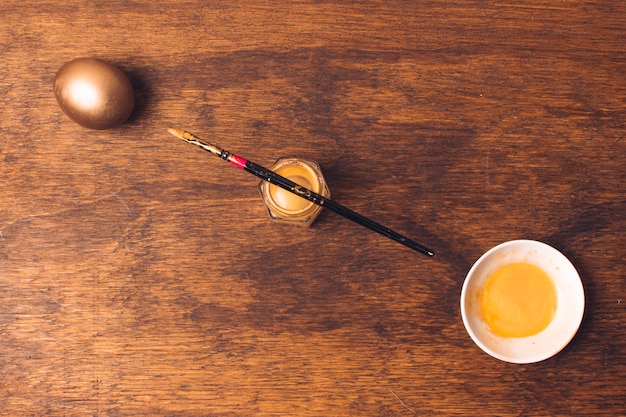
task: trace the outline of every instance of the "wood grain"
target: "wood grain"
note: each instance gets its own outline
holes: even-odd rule
[[[464,1],[247,2],[243,1],[3,1],[0,12],[0,415],[326,416],[485,415],[563,416],[622,415],[626,409],[626,253],[626,185],[624,126],[626,118],[626,7],[622,1],[532,1],[513,4]],[[513,365],[492,359],[473,344],[460,321],[459,296],[465,273],[485,249],[516,237],[541,240],[563,251],[579,270],[586,290],[586,315],[576,338],[557,356],[537,364]],[[319,161],[335,200],[436,250],[435,259],[427,258],[326,211],[309,230],[271,223],[259,198],[255,179],[166,134],[169,125],[182,127],[266,166],[281,156],[298,156]],[[57,69],[80,55],[102,58],[125,70],[136,89],[137,106],[131,120],[116,130],[89,131],[71,122],[56,104],[51,86]]]

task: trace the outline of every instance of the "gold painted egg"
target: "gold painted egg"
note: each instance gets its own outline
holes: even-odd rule
[[[131,115],[135,104],[135,96],[133,86],[124,72],[117,67],[107,62],[93,58],[78,58],[63,65],[56,75],[54,82],[54,93],[58,103],[66,115],[75,122],[84,127],[92,129],[107,129],[119,126],[125,122]]]

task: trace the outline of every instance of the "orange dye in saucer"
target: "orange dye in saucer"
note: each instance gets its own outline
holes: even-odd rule
[[[514,337],[518,338],[531,336],[539,333],[547,327],[554,317],[557,307],[557,293],[553,282],[546,272],[533,264],[522,262],[507,264],[499,268],[488,278],[480,296],[480,304],[484,320],[495,334],[505,337]]]

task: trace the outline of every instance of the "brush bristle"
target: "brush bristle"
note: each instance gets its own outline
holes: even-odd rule
[[[183,134],[184,136],[184,130],[178,128],[172,127],[171,127],[167,129],[168,132],[174,136],[180,139],[184,139]]]

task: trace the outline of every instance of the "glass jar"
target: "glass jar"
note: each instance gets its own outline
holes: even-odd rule
[[[266,181],[261,181],[258,187],[264,202],[272,219],[278,222],[294,224],[307,227],[311,225],[322,211],[322,207]],[[270,169],[276,173],[326,198],[330,198],[330,191],[322,173],[320,166],[314,161],[310,161],[297,158],[283,158],[278,159]]]

